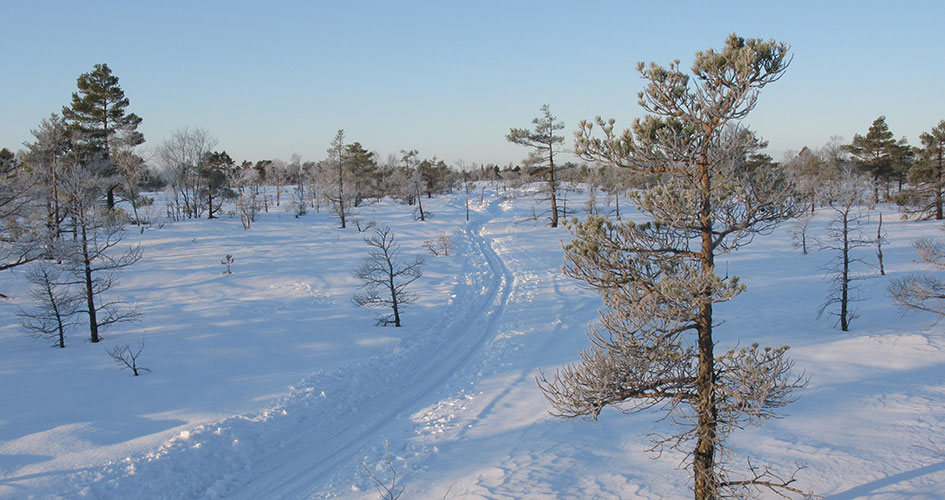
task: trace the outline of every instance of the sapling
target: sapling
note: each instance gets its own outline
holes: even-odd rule
[[[227,275],[232,274],[231,268],[231,264],[236,261],[231,254],[227,254],[221,262],[226,268],[221,274]]]
[[[133,371],[134,376],[139,376],[143,372],[151,372],[149,368],[138,366],[138,359],[144,348],[145,344],[141,340],[137,350],[133,350],[129,344],[107,348],[106,351],[112,359],[114,359],[121,369],[129,369]]]

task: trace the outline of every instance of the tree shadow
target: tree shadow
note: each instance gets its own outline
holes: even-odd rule
[[[854,487],[846,491],[826,497],[824,500],[854,500],[865,496],[883,488],[894,485],[901,482],[911,480],[929,474],[945,470],[945,460],[937,463],[885,477],[859,486]]]

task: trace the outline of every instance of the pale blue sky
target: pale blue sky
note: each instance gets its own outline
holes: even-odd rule
[[[779,160],[785,151],[824,144],[832,134],[850,140],[854,133],[864,133],[876,116],[885,115],[893,133],[916,145],[919,135],[945,118],[944,2],[793,1],[789,2],[592,2],[468,1],[386,2],[352,1],[317,2],[163,1],[69,2],[4,0],[0,2],[3,117],[0,123],[0,146],[18,150],[41,119],[69,104],[77,77],[99,63],[108,62],[137,113],[149,147],[155,147],[174,130],[188,126],[208,129],[235,159],[287,158],[297,152],[305,160],[321,160],[337,129],[344,128],[348,142],[357,141],[383,155],[405,149],[419,149],[422,156],[502,165],[523,159],[527,151],[504,140],[509,127],[527,127],[545,102],[564,123],[568,146],[579,120],[613,116],[623,128],[641,114],[635,94],[643,87],[634,65],[641,60],[665,64],[678,57],[687,69],[696,50],[721,46],[728,33],[786,41],[792,46],[794,61],[782,80],[766,88],[747,124],[770,142],[770,153]]]

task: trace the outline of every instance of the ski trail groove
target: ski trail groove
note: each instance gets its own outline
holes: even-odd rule
[[[357,450],[384,442],[385,428],[393,425],[397,419],[406,418],[421,405],[422,400],[439,389],[497,334],[499,322],[511,293],[514,276],[482,234],[487,218],[478,218],[475,229],[468,227],[464,232],[488,266],[490,278],[486,284],[487,291],[479,295],[479,303],[464,314],[452,320],[446,329],[438,336],[440,340],[433,351],[421,357],[425,363],[414,367],[401,378],[388,380],[388,389],[404,391],[386,399],[369,401],[354,410],[355,419],[344,423],[329,436],[314,436],[302,429],[289,445],[256,460],[266,466],[253,472],[253,479],[226,494],[227,498],[239,499],[270,498],[300,498],[314,496],[335,472],[354,463]]]

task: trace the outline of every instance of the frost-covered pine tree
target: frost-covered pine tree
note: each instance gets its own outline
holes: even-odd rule
[[[557,370],[553,376],[540,375],[539,384],[559,417],[595,420],[608,405],[631,413],[659,407],[668,421],[678,424],[674,433],[655,439],[653,450],[676,449],[686,453],[685,466],[692,471],[695,499],[708,500],[733,495],[746,496],[767,488],[783,494],[806,494],[792,485],[795,477],[749,466],[746,474],[734,474],[725,441],[733,430],[768,419],[794,399],[792,392],[805,382],[791,373],[792,362],[785,356],[788,346],[766,347],[750,344],[717,353],[713,331],[720,321],[713,314],[713,304],[734,299],[744,288],[736,277],[721,277],[715,271],[715,258],[750,242],[756,235],[766,233],[796,213],[792,187],[779,170],[766,165],[749,168],[745,160],[763,144],[739,123],[754,108],[761,88],[781,78],[789,62],[786,43],[742,38],[732,34],[721,51],[709,50],[697,52],[690,76],[680,70],[678,60],[668,67],[637,65],[647,85],[639,95],[641,105],[650,115],[635,121],[632,131],[614,132],[614,121],[583,122],[577,134],[576,151],[581,158],[655,176],[657,185],[633,195],[640,211],[652,220],[644,223],[618,222],[595,216],[569,226],[575,238],[565,246],[565,272],[601,292],[606,308],[588,334],[593,346],[582,352],[580,361]]]
[[[328,157],[324,162],[324,169],[320,181],[322,194],[331,204],[333,210],[339,219],[341,229],[347,228],[347,220],[354,202],[349,181],[346,186],[346,180],[350,181],[345,155],[344,130],[338,130],[327,151]]]
[[[549,104],[541,106],[542,115],[533,119],[534,130],[518,128],[512,128],[505,138],[510,142],[532,148],[525,162],[525,166],[533,169],[540,175],[545,177],[545,192],[550,202],[550,219],[552,228],[558,227],[559,219],[559,210],[557,202],[558,181],[556,177],[555,162],[555,154],[560,151],[555,146],[564,142],[564,137],[555,135],[555,131],[564,129],[564,124],[551,114]]]

